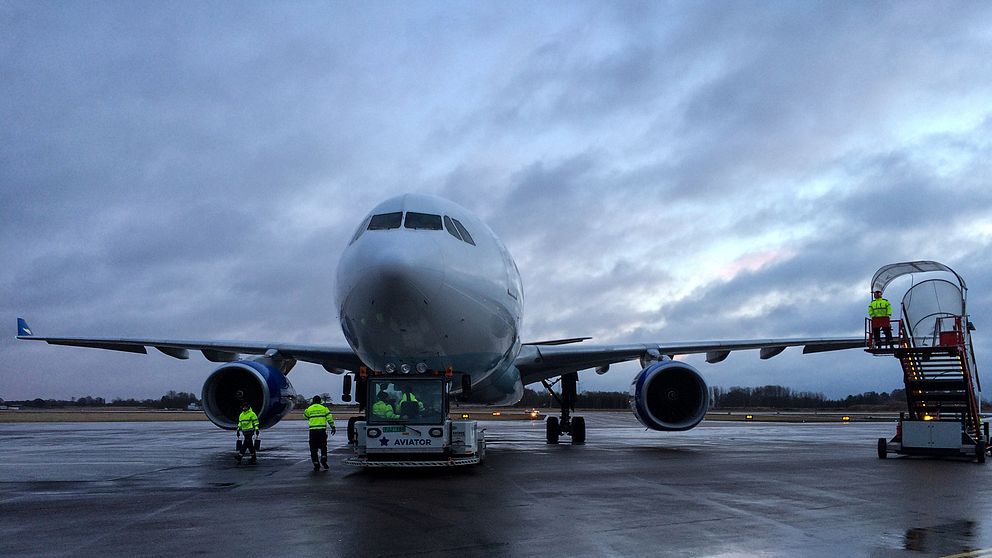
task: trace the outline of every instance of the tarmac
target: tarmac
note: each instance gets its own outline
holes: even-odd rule
[[[257,465],[236,465],[233,435],[204,422],[104,423],[0,423],[0,556],[234,556],[612,556],[879,556],[992,556],[992,528],[985,525],[992,503],[983,491],[992,475],[992,464],[928,458],[876,458],[876,438],[893,434],[894,423],[780,423],[708,421],[685,433],[646,432],[629,413],[588,413],[588,444],[546,446],[542,421],[486,421],[488,450],[484,464],[466,469],[365,471],[340,464],[348,454],[343,424],[331,441],[331,471],[314,473],[308,458],[306,423],[288,420],[262,433],[262,448]]]

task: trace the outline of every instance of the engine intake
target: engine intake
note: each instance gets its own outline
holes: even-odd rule
[[[647,365],[633,380],[630,391],[630,405],[637,419],[648,428],[659,431],[682,431],[691,429],[702,421],[709,407],[710,400],[708,388],[702,377],[691,365],[677,361],[668,360]]]
[[[293,408],[296,393],[289,381],[279,369],[271,363],[252,360],[242,360],[225,364],[219,367],[208,377],[203,386],[202,397],[204,410],[209,420],[219,427],[232,430],[236,429],[242,403],[246,400],[259,417],[260,427],[265,428],[273,426],[288,414]]]

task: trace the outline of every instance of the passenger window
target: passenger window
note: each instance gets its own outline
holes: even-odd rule
[[[427,214],[414,212],[407,212],[404,226],[409,229],[438,230],[442,230],[442,220],[440,215]]]
[[[371,217],[365,219],[357,229],[349,243],[349,245],[354,243],[362,234],[366,229],[370,221]]]
[[[455,225],[463,240],[468,243],[472,245],[476,245],[473,239],[469,233],[462,224],[461,222],[456,219],[452,219],[452,221]]]
[[[372,217],[368,226],[368,230],[376,230],[395,229],[400,227],[402,220],[402,212],[394,212],[392,213],[388,213],[376,215]]]
[[[459,240],[463,240],[451,220],[447,215],[443,217],[445,228],[448,233]]]

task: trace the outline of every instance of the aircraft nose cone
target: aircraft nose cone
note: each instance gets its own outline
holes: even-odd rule
[[[342,328],[349,343],[367,365],[379,367],[400,355],[415,355],[436,345],[435,320],[436,306],[432,306],[432,299],[440,293],[444,279],[443,257],[434,240],[417,231],[398,238],[381,238],[366,234],[360,249],[346,253],[339,268],[339,296]]]
[[[429,304],[432,297],[436,295],[443,282],[443,267],[440,252],[433,243],[419,243],[413,246],[399,245],[385,246],[370,253],[360,283],[365,283],[370,296],[380,299],[384,302],[401,299],[417,299]]]

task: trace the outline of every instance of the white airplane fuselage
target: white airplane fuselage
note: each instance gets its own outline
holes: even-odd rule
[[[451,370],[472,376],[472,401],[509,405],[520,399],[524,388],[513,362],[521,348],[519,335],[523,309],[523,293],[519,273],[510,253],[489,227],[457,204],[435,197],[409,194],[387,200],[373,209],[364,219],[342,255],[337,269],[336,298],[341,325],[348,343],[365,364],[378,371],[425,365],[429,370]]]

